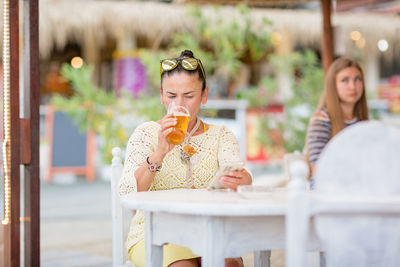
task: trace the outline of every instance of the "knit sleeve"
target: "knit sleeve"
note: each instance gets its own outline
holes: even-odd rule
[[[235,136],[234,135],[227,127],[223,126],[220,131],[219,137],[219,141],[218,156],[219,166],[226,166],[231,164],[229,163],[238,162],[243,162],[243,161],[240,156],[239,144]]]
[[[330,139],[331,135],[331,124],[329,118],[323,114],[318,114],[311,117],[310,124],[307,131],[307,142],[309,154],[309,161],[311,166],[315,165],[319,158],[321,153]]]
[[[123,195],[127,194],[131,192],[137,192],[137,187],[136,180],[134,174],[139,167],[145,162],[147,157],[154,151],[155,143],[157,139],[154,133],[158,132],[157,131],[157,124],[149,122],[138,126],[134,132],[129,139],[127,145],[124,166],[121,178],[119,182],[119,194]]]

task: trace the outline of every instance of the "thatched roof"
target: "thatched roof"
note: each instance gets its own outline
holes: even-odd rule
[[[315,2],[319,0],[174,0],[174,3],[187,3],[204,4],[208,4],[212,3],[213,4],[228,5],[245,4],[251,6],[265,6],[263,7],[271,6],[292,5],[302,3]]]
[[[180,31],[190,28],[193,22],[187,14],[185,5],[169,4],[155,2],[115,1],[71,0],[40,0],[40,23],[39,27],[40,35],[40,56],[48,57],[52,48],[63,48],[70,39],[82,44],[85,38],[91,37],[101,46],[107,36],[115,37],[121,32],[135,36],[142,36],[155,41],[166,40],[173,32]],[[392,54],[400,55],[400,17],[395,15],[385,15],[362,13],[337,13],[332,16],[332,25],[341,30],[335,31],[337,39],[347,46],[352,42],[349,38],[350,31],[359,30],[367,42],[366,49],[376,49],[376,42],[381,38],[387,39],[392,49],[393,43],[397,44],[397,50],[388,52]],[[273,22],[275,30],[284,30],[291,33],[293,41],[298,44],[318,46],[321,39],[322,18],[320,12],[311,10],[271,9],[259,9],[255,8],[251,11],[255,26],[264,16]],[[238,11],[232,6],[221,7],[218,11],[210,6],[202,6],[204,13],[211,20],[221,16],[226,19],[237,19],[239,15]]]

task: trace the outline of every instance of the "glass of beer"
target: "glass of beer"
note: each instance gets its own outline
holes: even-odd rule
[[[177,120],[177,124],[174,127],[172,132],[167,135],[167,141],[172,144],[177,145],[181,144],[184,141],[188,126],[190,114],[187,108],[186,107],[177,105],[173,102],[169,105],[168,110],[168,114],[172,114]]]

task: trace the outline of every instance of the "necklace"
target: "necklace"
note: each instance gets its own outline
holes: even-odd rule
[[[182,162],[188,166],[187,171],[186,178],[187,176],[187,187],[190,188],[195,188],[193,184],[192,169],[192,165],[191,158],[194,154],[198,153],[197,152],[194,147],[189,144],[191,136],[196,132],[200,125],[200,120],[201,119],[197,118],[196,124],[185,139],[182,145],[181,150],[181,158]]]
[[[186,164],[190,161],[190,157],[198,152],[192,147],[194,146],[189,145],[190,140],[191,136],[195,133],[200,125],[200,119],[197,118],[196,124],[195,125],[191,131],[189,133],[185,139],[182,145],[181,152],[181,158],[182,162]]]

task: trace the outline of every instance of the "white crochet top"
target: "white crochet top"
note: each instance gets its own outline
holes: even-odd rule
[[[229,129],[224,126],[211,125],[205,133],[191,137],[190,141],[190,145],[194,147],[197,152],[193,157],[197,157],[192,166],[192,170],[193,184],[195,188],[206,188],[208,184],[213,178],[220,166],[229,165],[230,162],[236,162],[241,161],[239,150],[239,146],[234,135]],[[136,181],[134,175],[135,172],[157,148],[160,125],[155,122],[147,122],[138,126],[128,141],[123,172],[122,176],[119,183],[119,194],[123,195],[133,192],[137,192]],[[161,171],[156,173],[149,190],[162,190],[182,188],[187,188],[186,174],[188,166],[182,162],[180,155],[181,145],[174,147],[165,157],[162,163]],[[144,237],[144,212],[138,210],[132,220],[126,244],[128,249],[139,241]]]

